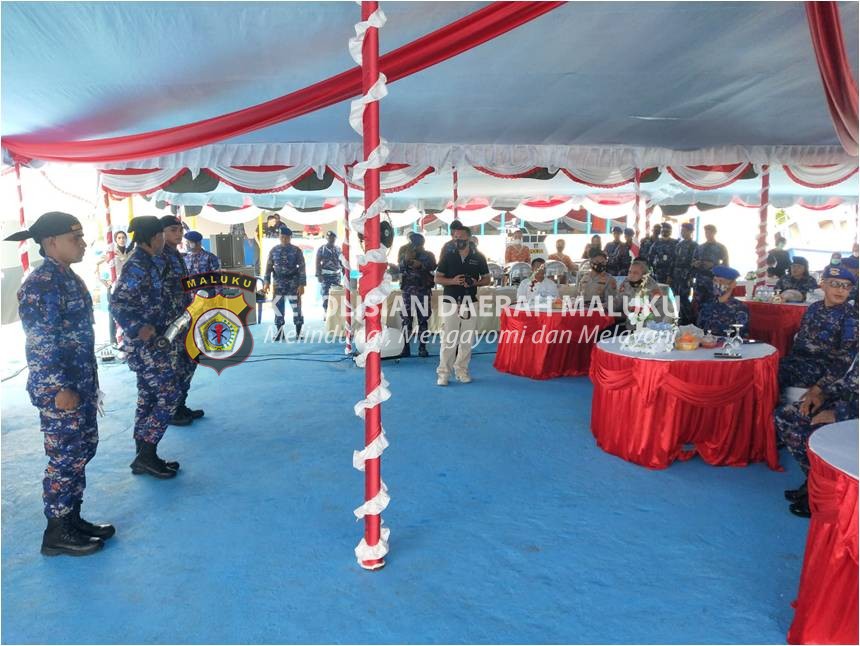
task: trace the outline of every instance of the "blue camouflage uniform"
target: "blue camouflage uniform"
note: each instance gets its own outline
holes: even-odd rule
[[[639,255],[638,257],[648,262],[649,258],[650,250],[657,238],[654,238],[651,234],[642,239],[639,246]]]
[[[323,309],[327,312],[328,303],[330,290],[332,286],[340,286],[343,272],[343,267],[341,263],[342,252],[336,246],[330,247],[325,243],[317,250],[316,263],[318,273],[317,277],[320,284],[323,301]]]
[[[276,327],[280,329],[284,324],[285,302],[289,300],[293,313],[293,322],[297,329],[301,327],[304,321],[301,312],[301,300],[298,294],[298,288],[306,286],[306,273],[304,256],[301,250],[293,244],[275,246],[270,252],[265,271],[265,283],[271,283],[274,275],[273,291],[276,310],[275,323]]]
[[[619,248],[623,243],[619,241],[612,240],[606,244],[604,249],[607,259],[607,271],[611,276],[619,275],[618,258],[617,259]]]
[[[185,253],[182,257],[184,261],[188,276],[220,270],[220,263],[218,257],[214,254],[201,248],[199,251],[192,253]]]
[[[664,284],[669,283],[672,276],[676,252],[677,240],[673,238],[665,238],[661,237],[652,244],[648,251],[648,262],[652,269],[652,275],[658,282]]]
[[[206,254],[214,258],[214,269],[203,269],[202,271],[214,271],[220,267],[217,256],[204,251],[194,254],[181,254],[176,248],[165,245],[163,255],[167,263],[167,271],[164,276],[165,292],[170,295],[170,317],[167,322],[172,321],[184,311],[193,301],[195,297],[195,291],[184,291],[180,279],[201,272],[191,270],[186,263],[187,256],[202,256]],[[176,339],[176,355],[177,359],[176,368],[181,394],[178,407],[184,406],[197,365],[195,361],[191,359],[185,347],[185,333],[180,333]],[[207,258],[203,262],[195,260],[201,267],[203,263],[212,264],[211,260]],[[211,288],[208,292],[210,296],[215,295],[215,290]]]
[[[731,325],[738,324],[743,326],[740,331],[741,336],[748,336],[749,315],[748,306],[733,297],[724,303],[716,300],[703,304],[698,314],[697,326],[705,331],[710,330],[716,335],[730,335],[734,330]]]
[[[827,307],[823,300],[810,304],[804,315],[790,354],[780,360],[779,379],[781,387],[800,387],[807,388],[817,385],[824,388],[844,374],[857,352],[858,346],[858,310],[849,303]]]
[[[778,435],[800,465],[805,474],[809,472],[809,463],[807,449],[807,443],[810,436],[820,425],[812,425],[812,418],[820,411],[833,410],[836,422],[858,418],[858,362],[856,354],[851,364],[845,373],[822,389],[825,400],[821,407],[809,416],[802,415],[800,411],[800,403],[796,402],[779,408],[775,413],[774,421]]]
[[[713,273],[711,269],[701,268],[693,268],[693,277],[695,282],[694,293],[694,300],[700,307],[705,303],[713,299]],[[714,266],[728,264],[728,254],[724,245],[715,241],[711,243],[707,241],[698,245],[694,253],[693,260],[709,262]]]
[[[95,454],[98,445],[97,414],[98,386],[97,365],[94,349],[93,302],[83,282],[73,271],[47,256],[42,265],[33,271],[24,282],[17,294],[20,318],[26,335],[26,354],[29,371],[27,390],[32,403],[39,410],[45,450],[49,460],[43,479],[43,502],[45,517],[56,518],[69,514],[74,506],[81,501],[86,484],[85,467]],[[74,390],[79,395],[80,405],[73,411],[59,410],[54,403],[54,397],[63,388]]]
[[[399,266],[401,274],[400,284],[404,303],[404,308],[401,316],[402,328],[410,334],[413,326],[413,320],[417,318],[419,336],[423,339],[423,334],[428,328],[428,320],[431,313],[431,293],[435,280],[434,274],[437,264],[435,257],[431,252],[421,249],[417,251],[411,243],[400,248],[398,255]],[[419,262],[422,266],[418,268],[410,266],[413,261]]]
[[[114,289],[110,304],[110,312],[125,331],[129,368],[137,374],[138,395],[133,438],[156,445],[161,439],[182,395],[178,370],[179,363],[176,346],[161,351],[154,346],[156,337],[163,334],[177,312],[185,308],[178,299],[175,291],[165,285],[165,279],[173,270],[164,256],[151,256],[138,246],[129,258]],[[137,338],[142,327],[148,324],[155,328],[156,334],[150,340],[145,342]]]
[[[818,285],[812,277],[808,275],[798,279],[793,278],[790,274],[779,278],[776,285],[776,289],[781,292],[787,290],[796,290],[802,293],[804,297],[810,292],[816,289]]]
[[[674,293],[678,295],[679,301],[679,311],[681,322],[686,324],[694,321],[693,317],[690,298],[693,274],[692,262],[698,245],[694,240],[686,240],[681,238],[676,245],[672,278],[672,288]]]

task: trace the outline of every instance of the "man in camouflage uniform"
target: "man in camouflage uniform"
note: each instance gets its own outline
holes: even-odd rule
[[[428,321],[431,311],[431,293],[435,280],[434,274],[437,264],[434,255],[424,249],[424,236],[414,232],[409,235],[410,243],[401,247],[398,253],[398,259],[401,276],[400,284],[404,301],[401,319],[405,345],[401,357],[411,357],[410,341],[414,318],[417,318],[418,328],[418,356],[423,357],[429,356],[426,348]]]
[[[648,254],[648,261],[651,266],[654,278],[660,283],[667,284],[671,284],[671,279],[674,268],[674,263],[678,241],[671,237],[672,231],[671,223],[665,222],[661,226],[661,237],[651,245]]]
[[[172,321],[179,317],[191,303],[196,295],[193,291],[185,291],[181,283],[182,278],[199,272],[193,272],[186,266],[184,257],[177,248],[183,238],[183,229],[180,220],[171,214],[161,218],[164,240],[163,256],[166,262],[166,272],[164,278],[165,292],[169,299],[169,308],[168,321]],[[177,372],[181,396],[170,422],[171,425],[187,426],[194,420],[204,416],[204,411],[200,409],[192,410],[185,405],[197,364],[190,357],[185,348],[185,334],[181,333],[175,338],[177,362]],[[199,252],[196,256],[203,256]]]
[[[611,298],[615,298],[617,291],[617,285],[615,279],[607,273],[607,258],[605,252],[599,251],[590,259],[591,270],[582,277],[577,283],[575,297],[582,298],[586,307],[596,298],[606,307],[609,303]]]
[[[96,414],[99,404],[98,378],[94,344],[92,300],[83,282],[72,270],[70,265],[82,261],[86,249],[81,224],[73,215],[52,211],[43,215],[27,230],[12,235],[6,240],[17,241],[33,238],[39,245],[44,262],[28,276],[18,292],[19,312],[26,339],[26,354],[29,372],[27,388],[31,401],[39,410],[46,454],[49,458],[43,481],[43,500],[47,526],[43,536],[41,550],[44,555],[85,555],[94,553],[103,547],[103,540],[114,536],[115,530],[112,525],[95,525],[82,519],[80,512],[86,482],[84,469],[96,452],[98,437]]]
[[[848,296],[855,281],[853,276],[846,268],[831,265],[824,270],[821,285],[825,295],[824,299],[809,305],[804,315],[790,354],[780,360],[779,379],[781,387],[811,388],[815,395],[845,373],[858,348],[858,309],[848,302]]]
[[[739,274],[738,270],[725,266],[718,266],[713,269],[713,288],[715,299],[703,304],[698,315],[697,326],[716,335],[729,335],[733,333],[733,324],[741,325],[740,336],[748,336],[749,312],[747,306],[732,296],[733,291]]]
[[[647,261],[648,261],[651,247],[660,237],[662,228],[661,224],[655,224],[652,228],[652,232],[651,236],[645,236],[640,243],[639,253],[638,257]]]
[[[274,274],[274,305],[277,311],[275,318],[275,325],[278,330],[274,340],[279,341],[284,339],[285,307],[286,301],[289,300],[293,314],[293,322],[296,328],[296,339],[299,338],[304,320],[301,313],[301,299],[306,283],[306,273],[304,256],[301,249],[291,244],[292,232],[286,225],[282,225],[280,231],[280,244],[272,249],[267,262],[264,281],[264,291],[268,291]]]
[[[607,259],[607,271],[610,275],[615,276],[619,275],[618,259],[617,257],[619,248],[622,244],[621,237],[623,230],[620,226],[614,226],[611,231],[613,238],[604,248]]]
[[[343,273],[342,256],[341,250],[335,245],[336,235],[333,231],[328,231],[326,235],[326,244],[321,246],[317,251],[316,258],[316,268],[315,275],[321,287],[323,302],[324,317],[327,313],[329,296],[331,286],[340,286]]]
[[[189,231],[183,235],[185,236],[187,252],[182,256],[187,270],[187,275],[192,275],[216,271],[220,271],[220,261],[216,255],[202,248],[202,235],[196,231]]]
[[[692,223],[682,223],[681,228],[682,237],[678,242],[675,248],[675,254],[672,278],[672,283],[673,292],[679,297],[679,315],[681,324],[688,324],[694,321],[690,297],[693,272],[692,263],[698,245],[692,238],[693,227]]]
[[[789,273],[780,277],[777,282],[776,289],[780,293],[788,291],[796,291],[800,293],[805,301],[808,293],[819,287],[814,278],[811,277],[808,270],[808,261],[801,256],[797,256],[790,261],[789,268]]]
[[[725,246],[715,241],[716,227],[709,224],[704,227],[706,241],[697,247],[693,257],[694,299],[697,309],[714,298],[713,289],[713,268],[716,266],[729,264],[728,253]]]
[[[816,392],[809,390],[801,401],[786,405],[776,411],[774,421],[779,436],[799,464],[804,474],[808,474],[809,462],[807,450],[809,437],[818,428],[823,425],[858,418],[858,358],[856,353],[849,367],[844,374]],[[796,515],[803,517],[810,517],[807,487],[807,481],[797,489],[785,491],[785,498],[791,502],[790,511]]]
[[[113,292],[110,304],[111,313],[124,330],[128,355],[128,366],[137,376],[138,395],[134,426],[134,437],[137,451],[135,459],[130,466],[134,474],[148,474],[161,479],[175,478],[179,467],[179,462],[162,460],[157,454],[156,447],[161,440],[182,396],[176,343],[163,348],[156,341],[167,329],[178,306],[171,300],[170,289],[165,284],[165,277],[170,270],[163,255],[164,239],[161,220],[153,215],[133,218],[128,228],[134,235],[132,243],[135,247]]]

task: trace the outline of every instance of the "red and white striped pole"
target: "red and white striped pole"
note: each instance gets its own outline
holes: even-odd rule
[[[14,166],[16,177],[16,185],[19,204],[19,224],[22,230],[26,228],[20,168],[20,165],[17,161]],[[28,249],[28,243],[26,239],[19,242],[19,257],[23,271],[24,279],[29,273],[30,269]]]
[[[115,258],[116,256],[112,228],[110,205],[110,198],[107,190],[103,190],[104,197],[106,229],[105,237],[107,245],[106,258],[110,272],[110,278],[111,286],[115,285],[117,279]]]
[[[769,197],[769,167],[765,163],[761,170],[761,185],[760,206],[759,217],[760,215],[759,230],[756,247],[757,262],[756,279],[756,287],[764,285],[767,272],[767,232]]]
[[[351,355],[353,351],[352,342],[352,300],[351,281],[350,250],[349,199],[349,185],[348,183],[349,171],[348,167],[344,167],[344,237],[342,245],[344,281],[344,309],[345,331],[346,340],[345,351],[346,355]]]
[[[383,530],[380,513],[388,504],[387,491],[381,480],[381,451],[370,450],[384,443],[381,415],[381,402],[389,395],[382,375],[380,353],[382,334],[380,309],[369,296],[372,292],[378,293],[382,285],[386,266],[385,258],[380,258],[380,222],[381,198],[379,169],[382,165],[385,154],[381,141],[379,127],[379,102],[371,90],[386,79],[380,75],[378,62],[379,50],[378,31],[385,19],[376,1],[361,1],[362,24],[366,27],[361,45],[362,88],[364,103],[361,124],[363,140],[363,162],[360,166],[364,174],[364,219],[365,263],[362,268],[359,291],[362,301],[361,310],[365,323],[365,339],[369,350],[365,357],[365,399],[360,405],[364,408],[365,432],[365,503],[355,512],[358,517],[363,517],[365,525],[364,537],[355,551],[361,567],[368,570],[381,569],[385,564],[384,557],[388,550],[387,540],[388,532]],[[368,302],[373,304],[364,309]]]
[[[453,167],[452,179],[453,189],[453,207],[454,219],[458,219],[459,212],[458,211],[458,201],[459,197],[458,182],[458,171],[456,167]]]
[[[634,208],[635,222],[634,229],[635,227],[634,242],[638,245],[640,238],[640,199],[641,195],[640,191],[641,175],[640,169],[636,168],[634,173],[635,185],[635,203]]]

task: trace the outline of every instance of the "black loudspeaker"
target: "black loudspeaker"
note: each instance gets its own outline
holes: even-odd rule
[[[228,234],[217,234],[210,238],[212,250],[219,259],[222,268],[231,268],[240,267],[245,265],[244,250],[244,241],[239,237]]]

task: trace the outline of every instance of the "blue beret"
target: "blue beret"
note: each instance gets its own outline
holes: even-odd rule
[[[631,228],[625,228],[624,230],[624,234],[630,236],[631,236],[635,235],[635,231]]]
[[[190,231],[184,234],[184,238],[190,241],[198,243],[202,242],[202,234],[196,231]]]
[[[852,255],[842,259],[842,266],[847,267],[845,268],[851,269],[858,270],[858,261],[859,259],[855,256]]]
[[[855,277],[845,266],[840,265],[838,266],[829,266],[823,271],[822,280],[833,279],[838,279],[849,280],[852,284],[855,283]]]
[[[619,226],[613,226],[611,230],[612,233],[622,233],[623,231],[623,229]]]
[[[286,225],[282,224],[279,228],[279,234],[282,235],[288,236],[292,236],[293,233],[291,229]]]
[[[713,268],[713,273],[714,277],[729,280],[735,280],[739,277],[740,273],[736,270],[730,267],[721,265]]]
[[[331,237],[337,237],[337,235],[334,231],[330,230],[326,232],[326,238]]]
[[[688,230],[693,230],[695,226],[691,223],[687,222],[682,224],[680,228]]]
[[[663,230],[671,230],[673,225],[669,222],[664,222],[660,225]]]
[[[425,239],[423,235],[417,232],[411,232],[409,235],[409,239],[412,244],[417,246],[424,243]]]

